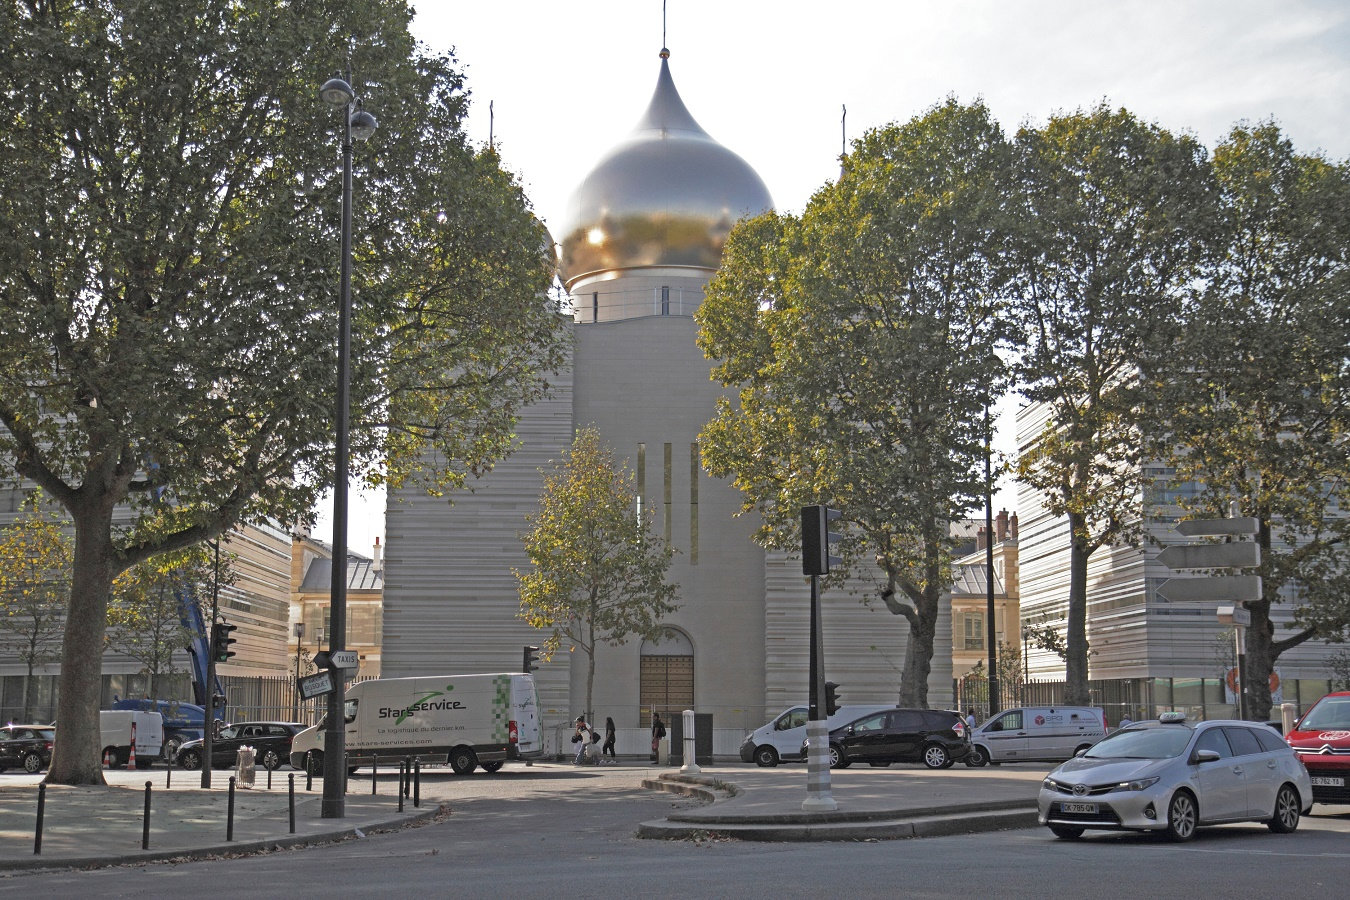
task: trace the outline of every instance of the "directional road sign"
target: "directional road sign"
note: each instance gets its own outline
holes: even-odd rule
[[[1193,519],[1179,522],[1175,529],[1184,536],[1230,535],[1256,534],[1259,529],[1259,520],[1254,517],[1235,517],[1218,519]]]
[[[1235,603],[1258,600],[1262,598],[1262,579],[1258,576],[1224,576],[1218,577],[1175,578],[1164,581],[1157,589],[1157,593],[1165,599],[1175,602],[1195,601],[1213,603]]]
[[[331,665],[336,668],[343,669],[355,669],[359,667],[359,660],[357,651],[351,650],[342,650],[340,651],[330,651],[330,657]]]
[[[1254,567],[1260,565],[1260,547],[1253,541],[1240,542],[1178,545],[1168,546],[1158,555],[1158,561],[1172,569],[1197,569]]]
[[[299,684],[302,698],[306,700],[332,692],[334,688],[330,671],[321,671],[319,673],[301,678]]]

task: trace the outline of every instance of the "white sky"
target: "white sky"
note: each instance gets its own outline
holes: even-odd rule
[[[763,177],[779,210],[800,214],[812,193],[837,175],[843,104],[849,140],[880,124],[910,119],[952,94],[964,102],[982,98],[1010,136],[1020,125],[1106,101],[1169,129],[1189,132],[1212,149],[1236,122],[1275,118],[1301,152],[1321,151],[1335,160],[1350,157],[1350,4],[1333,0],[965,0],[774,0],[667,0],[665,32],[674,82],[692,115],[712,137],[744,158]],[[606,152],[627,135],[645,109],[656,82],[662,37],[662,0],[422,0],[412,28],[433,51],[453,51],[465,72],[472,103],[467,132],[477,144],[489,141],[489,101],[495,114],[493,136],[505,166],[516,174],[540,217],[557,233],[571,191]],[[348,545],[364,554],[383,531],[383,497],[363,496],[353,487]],[[324,510],[314,536],[329,540],[332,522]],[[1011,494],[995,502],[1013,509]]]

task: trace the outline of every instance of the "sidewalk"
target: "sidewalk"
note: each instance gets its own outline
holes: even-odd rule
[[[50,786],[46,789],[41,854],[34,854],[39,775],[7,773],[0,778],[0,870],[89,867],[256,852],[357,838],[365,834],[431,821],[441,813],[440,801],[429,798],[425,783],[421,808],[415,808],[410,797],[398,811],[396,772],[382,769],[372,797],[369,776],[352,781],[341,820],[321,818],[321,778],[306,793],[304,775],[287,770],[273,773],[273,790],[266,790],[266,771],[259,771],[253,789],[236,788],[233,840],[227,840],[228,769],[214,772],[212,790],[200,789],[200,772],[173,771],[171,788],[166,788],[166,771],[161,768],[142,771],[107,770],[108,787]],[[885,771],[867,769],[832,772],[831,796],[839,804],[836,811],[803,813],[807,782],[804,765],[764,769],[739,764],[705,767],[699,774],[683,774],[675,768],[659,773],[644,765],[629,770],[633,785],[699,797],[706,804],[639,825],[638,835],[650,838],[701,838],[720,836],[769,841],[873,840],[1029,827],[1035,824],[1035,796],[1045,770],[1043,766],[956,769],[940,772],[898,767]],[[598,770],[544,762],[537,769],[592,777]],[[149,849],[141,849],[146,782],[151,784]],[[291,832],[287,788],[289,775],[295,777],[295,830]],[[625,765],[602,770],[607,776],[625,778]]]
[[[200,772],[173,771],[171,789],[166,789],[164,768],[133,772],[105,771],[108,787],[48,786],[45,792],[41,854],[35,853],[39,776],[5,774],[0,780],[0,870],[95,866],[253,852],[348,839],[368,833],[431,820],[439,813],[439,803],[424,798],[419,809],[406,798],[402,814],[398,809],[396,772],[382,773],[376,796],[371,796],[368,778],[359,783],[364,792],[347,793],[343,818],[321,818],[321,779],[314,779],[312,791],[306,793],[303,773],[273,772],[272,791],[266,790],[266,771],[259,770],[253,789],[236,788],[232,842],[228,837],[228,781],[231,770],[214,771],[211,790],[200,789]],[[152,784],[148,849],[142,849],[146,782]],[[287,775],[295,774],[295,831],[291,833]]]

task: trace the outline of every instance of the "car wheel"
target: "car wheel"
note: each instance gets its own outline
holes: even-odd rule
[[[988,764],[990,761],[985,751],[980,746],[973,746],[970,751],[965,760],[965,764],[970,767],[982,767]]]
[[[468,775],[473,771],[477,764],[476,756],[472,750],[467,748],[457,748],[449,753],[449,763],[455,775]]]
[[[940,769],[950,767],[952,762],[949,754],[945,747],[940,744],[930,743],[923,748],[922,759],[924,765],[930,769]]]
[[[42,766],[42,760],[39,753],[31,752],[23,757],[23,767],[26,772],[31,773],[35,773],[41,770]]]
[[[318,776],[323,775],[323,752],[312,750],[306,752],[306,770],[308,774]]]
[[[186,770],[198,770],[201,766],[201,756],[200,752],[194,749],[181,750],[177,758],[179,766]]]
[[[1272,832],[1283,834],[1293,833],[1297,828],[1300,820],[1300,805],[1299,796],[1292,786],[1286,784],[1281,787],[1277,794],[1273,816],[1266,824]]]
[[[500,761],[486,762],[480,764],[484,771],[490,773],[495,773],[501,770],[505,762],[498,760]]]
[[[280,768],[282,764],[282,757],[273,749],[264,750],[261,760],[263,767],[270,771],[274,771]]]
[[[769,745],[757,747],[754,753],[754,761],[758,766],[767,768],[776,767],[779,763],[779,757],[775,748]]]
[[[1185,842],[1194,837],[1198,821],[1198,811],[1195,799],[1189,792],[1182,790],[1174,794],[1168,805],[1166,832],[1168,838],[1175,842]]]
[[[1060,825],[1052,825],[1048,826],[1053,834],[1058,838],[1064,840],[1074,840],[1080,838],[1084,832],[1084,828],[1080,827]]]
[[[830,744],[828,756],[830,769],[843,769],[851,765],[851,762],[844,753],[841,747],[835,744]]]

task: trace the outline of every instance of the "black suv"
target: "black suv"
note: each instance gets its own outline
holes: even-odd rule
[[[831,768],[845,768],[855,762],[864,762],[882,768],[894,762],[923,762],[929,769],[946,769],[970,754],[970,745],[961,715],[956,711],[924,709],[893,709],[867,715],[829,732],[829,751]]]
[[[272,771],[288,761],[292,740],[295,734],[308,727],[304,723],[278,722],[245,722],[224,726],[212,742],[212,768],[227,768],[236,764],[239,747],[249,746],[255,749],[255,764]],[[183,743],[178,750],[175,761],[181,768],[192,770],[201,769],[204,741],[199,739]]]
[[[10,767],[22,767],[26,772],[35,773],[47,767],[50,763],[54,739],[54,730],[51,726],[37,725],[9,725],[0,729],[0,773]]]

